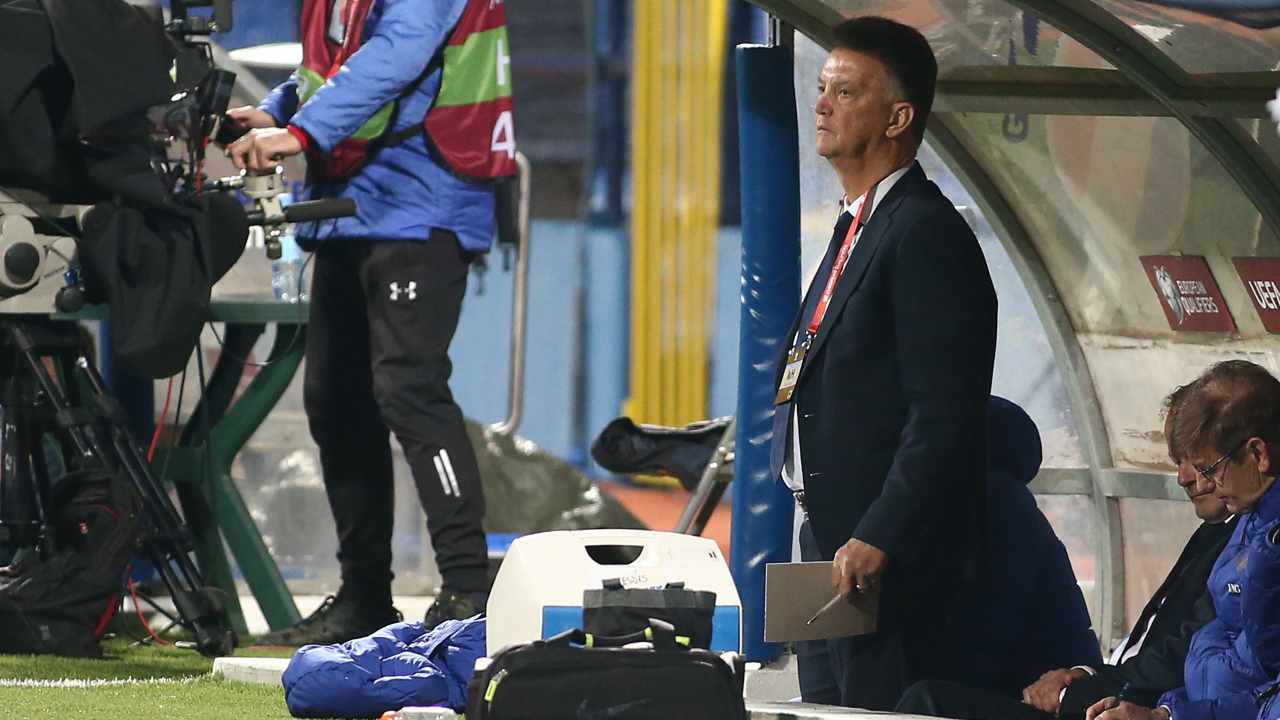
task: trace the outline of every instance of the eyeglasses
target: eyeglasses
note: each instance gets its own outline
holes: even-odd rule
[[[1214,475],[1215,475],[1219,467],[1229,458],[1242,448],[1247,443],[1247,438],[1239,443],[1233,448],[1207,467],[1203,468],[1196,466],[1195,468],[1200,475],[1210,482],[1216,482]]]

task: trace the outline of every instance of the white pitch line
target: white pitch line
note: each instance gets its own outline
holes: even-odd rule
[[[22,679],[0,679],[0,687],[43,688],[93,688],[130,685],[155,685],[182,684],[194,682],[207,676],[176,678],[134,678],[112,679],[72,679],[50,680]]]

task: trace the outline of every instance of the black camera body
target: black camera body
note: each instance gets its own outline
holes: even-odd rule
[[[248,237],[244,208],[229,198],[203,197],[200,173],[206,145],[229,105],[236,75],[214,66],[207,34],[232,25],[230,0],[173,0],[167,23],[156,8],[144,9],[119,0],[31,0],[0,5],[0,123],[0,301],[27,292],[44,279],[51,246],[61,238],[71,238],[76,248],[55,304],[61,312],[75,312],[85,303],[111,303],[119,344],[138,348],[132,369],[147,377],[171,373],[184,362],[206,314],[212,284],[240,257]],[[139,309],[157,305],[191,311],[160,320],[136,317]],[[213,15],[194,15],[191,9],[212,6]],[[166,287],[163,298],[148,289]]]

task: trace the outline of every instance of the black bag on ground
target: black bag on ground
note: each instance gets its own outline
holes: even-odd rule
[[[599,636],[622,636],[645,630],[652,618],[672,624],[677,635],[690,638],[690,647],[709,649],[712,636],[716,597],[715,592],[687,590],[682,582],[668,583],[665,588],[647,588],[625,589],[619,579],[608,579],[603,582],[603,589],[584,590],[583,611],[585,632]]]
[[[579,630],[568,631],[550,639],[509,647],[499,652],[488,667],[474,676],[469,689],[467,720],[562,720],[566,718],[609,718],[613,720],[668,720],[672,718],[706,718],[718,720],[745,720],[746,714],[743,698],[744,667],[740,656],[733,655],[732,666],[718,655],[702,649],[690,649],[677,643],[673,627],[655,620],[645,630],[628,637],[598,637]],[[653,648],[631,649],[620,646],[648,640]]]
[[[141,507],[127,480],[120,473],[110,478],[79,472],[60,479],[52,494],[64,492],[70,497],[50,503],[59,509],[53,519],[55,549],[48,557],[35,556],[0,569],[0,654],[50,654],[79,657],[95,657],[101,655],[99,640],[115,612],[125,571],[139,543]]]

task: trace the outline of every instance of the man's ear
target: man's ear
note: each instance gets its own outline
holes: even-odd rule
[[[1274,474],[1275,470],[1271,461],[1269,444],[1263,439],[1258,437],[1254,437],[1249,439],[1246,445],[1247,452],[1254,459],[1261,474],[1268,476]]]
[[[906,102],[896,102],[891,105],[889,123],[885,135],[890,138],[895,138],[909,131],[914,119],[915,111],[913,106]]]

